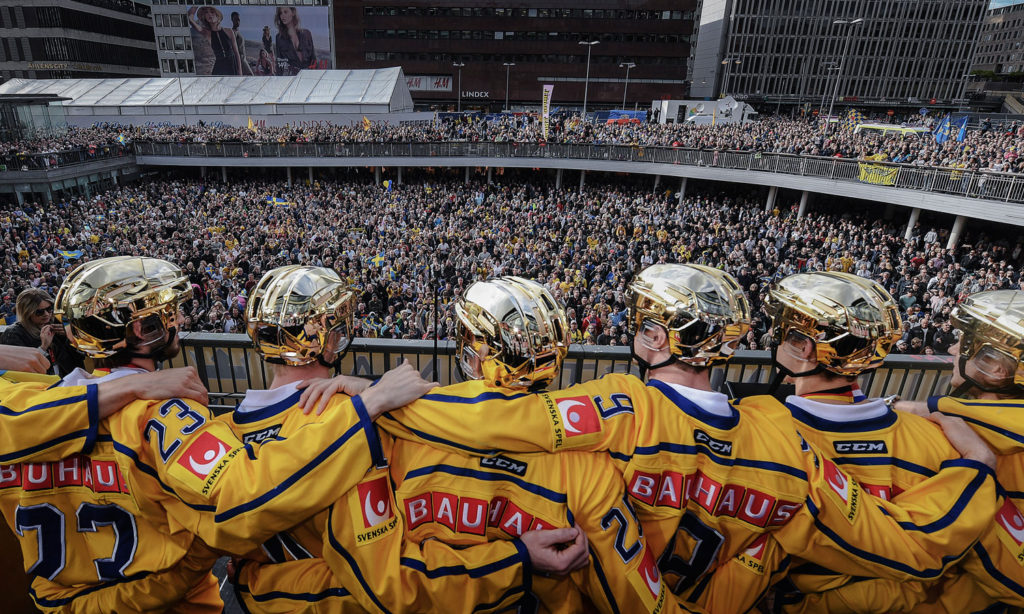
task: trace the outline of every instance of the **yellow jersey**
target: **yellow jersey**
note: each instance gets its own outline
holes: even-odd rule
[[[249,553],[235,580],[237,595],[250,612],[371,612],[442,611],[454,594],[476,612],[500,611],[514,604],[519,596],[515,593],[496,599],[511,586],[522,586],[529,576],[526,549],[518,542],[487,543],[469,548],[454,548],[437,541],[422,545],[404,539],[404,520],[396,503],[386,467],[372,468],[358,479],[356,486],[341,494],[332,482],[324,482],[337,499],[329,508],[268,539],[257,552]],[[301,391],[291,384],[268,390],[249,390],[236,411],[226,417],[239,440],[256,448],[270,442],[290,439],[319,419],[314,415],[305,415],[297,408]],[[391,440],[386,434],[381,439],[383,457],[392,459]],[[329,544],[326,560],[324,542]]]
[[[11,529],[19,536],[27,572],[33,576],[33,597],[42,609],[66,611],[111,611],[107,604],[118,602],[117,611],[138,611],[165,608],[173,604],[182,611],[207,611],[221,602],[215,586],[198,597],[194,609],[186,602],[191,592],[211,584],[208,568],[216,558],[194,535],[216,548],[243,554],[293,523],[296,515],[308,515],[329,505],[336,497],[314,485],[326,482],[345,488],[359,482],[352,467],[368,467],[383,457],[377,435],[358,397],[351,403],[332,402],[322,421],[296,434],[289,442],[271,442],[257,449],[238,441],[227,424],[214,418],[206,408],[189,400],[137,401],[99,423],[91,451],[66,457],[33,455],[32,462],[0,464],[0,510]],[[65,384],[97,383],[101,380],[76,371],[63,380]],[[173,582],[154,591],[153,578],[162,574]],[[135,373],[137,369],[121,368],[106,377],[114,378]]]
[[[893,411],[880,399],[844,404],[825,403],[808,398],[790,396],[785,403],[803,439],[830,457],[833,462],[858,481],[865,491],[881,499],[890,500],[936,474],[944,462],[960,458],[937,425],[920,417]],[[789,575],[788,594],[776,596],[777,603],[783,603],[789,612],[806,610],[805,596],[825,592],[845,585],[852,579],[806,560],[790,558],[772,536],[754,553],[744,551],[714,572],[705,606],[711,612],[740,612],[749,610],[781,575]],[[851,586],[842,600],[855,608],[855,593],[869,595],[857,586]],[[811,611],[820,606],[820,600],[813,600]],[[877,611],[865,604],[863,611]],[[873,594],[870,601],[875,602],[880,598]],[[948,497],[955,498],[958,493],[949,493]]]
[[[96,384],[50,388],[45,380],[22,381],[21,374],[6,372],[0,382],[0,463],[18,463],[44,456],[53,459],[89,451],[95,443],[99,423],[98,410],[98,393]],[[20,383],[12,382],[10,375],[15,375]]]
[[[976,514],[964,515],[963,508],[994,511],[995,488],[990,469],[980,463],[960,459],[944,462],[941,478],[914,488],[922,494],[904,508],[884,500],[866,499],[862,487],[800,437],[788,410],[772,397],[752,397],[735,406],[719,395],[652,380],[647,384],[630,375],[613,374],[552,393],[509,392],[474,381],[437,389],[401,411],[389,413],[377,424],[397,436],[475,455],[492,456],[502,450],[521,452],[580,450],[606,450],[621,471],[629,499],[640,516],[648,544],[658,556],[659,567],[671,591],[683,602],[700,604],[712,569],[748,549],[762,534],[772,531],[787,551],[844,573],[905,579],[934,579],[965,553],[986,523]]]

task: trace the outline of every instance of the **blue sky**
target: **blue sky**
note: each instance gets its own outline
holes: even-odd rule
[[[1024,0],[991,0],[990,4],[990,8],[998,8],[1007,6],[1024,2]]]

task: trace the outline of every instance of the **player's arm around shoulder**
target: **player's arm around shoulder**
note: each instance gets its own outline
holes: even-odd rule
[[[933,580],[941,576],[944,570],[964,556],[991,520],[996,508],[996,488],[992,467],[994,458],[981,441],[967,426],[961,423],[944,425],[944,432],[965,457],[945,461],[936,475],[910,488],[890,502],[870,496],[856,481],[820,451],[810,447],[807,467],[809,490],[803,508],[775,534],[788,552],[842,573],[905,580]]]
[[[1018,453],[1024,451],[1024,399],[962,399],[949,396],[931,397],[925,402],[896,402],[895,409],[922,415],[937,413],[961,419],[968,423],[989,446],[998,454],[1003,455]]]

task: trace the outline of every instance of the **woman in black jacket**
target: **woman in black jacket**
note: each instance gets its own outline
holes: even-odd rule
[[[20,293],[16,301],[17,322],[0,334],[0,344],[39,348],[47,357],[51,363],[49,373],[63,376],[84,365],[83,356],[72,348],[65,335],[63,328],[56,323],[52,323],[54,299],[46,292],[40,289],[30,288]]]

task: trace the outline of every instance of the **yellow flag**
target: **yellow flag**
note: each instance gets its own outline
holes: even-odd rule
[[[365,116],[363,116],[362,121],[362,123],[364,131],[369,131],[371,127],[371,123],[369,119]]]
[[[253,132],[255,132],[255,125],[250,115],[248,118],[248,129]]]

